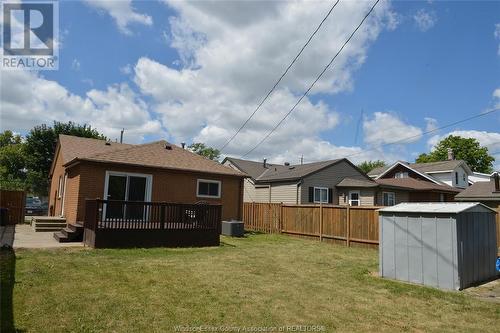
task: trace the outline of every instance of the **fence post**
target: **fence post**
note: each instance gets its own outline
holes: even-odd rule
[[[280,203],[279,216],[279,231],[277,231],[281,234],[283,230],[283,202]]]
[[[350,247],[350,227],[351,223],[350,212],[350,207],[348,204],[347,209],[347,216],[346,220],[347,224],[346,237],[346,243],[347,247]]]
[[[252,208],[251,219],[252,230],[256,230],[255,225],[255,203],[253,200],[252,204]]]
[[[323,234],[323,207],[321,202],[319,208],[320,219],[319,236],[319,241],[322,242]]]

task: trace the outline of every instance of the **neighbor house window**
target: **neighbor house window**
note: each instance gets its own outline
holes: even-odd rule
[[[349,194],[349,205],[352,206],[359,206],[360,204],[360,192],[358,191],[350,191]]]
[[[320,187],[314,187],[314,202],[317,203],[328,203],[328,188]]]
[[[197,184],[197,196],[199,197],[216,198],[220,198],[221,192],[221,181],[211,180],[198,179]]]
[[[398,172],[395,174],[395,178],[408,178],[408,172]]]
[[[383,205],[386,206],[390,206],[395,205],[395,193],[393,192],[383,192]]]
[[[62,197],[63,185],[62,176],[59,176],[58,183],[58,198],[61,198]]]
[[[455,172],[455,184],[459,185],[458,184],[458,172]]]

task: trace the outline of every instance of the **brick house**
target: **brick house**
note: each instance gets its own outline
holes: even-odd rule
[[[85,200],[97,198],[128,201],[149,202],[193,203],[204,202],[222,205],[222,219],[242,219],[243,181],[245,174],[220,164],[164,141],[136,145],[108,142],[102,140],[60,135],[50,172],[49,215],[65,217],[68,224],[79,224],[84,220]],[[103,214],[108,218],[122,218],[126,211],[109,208]]]

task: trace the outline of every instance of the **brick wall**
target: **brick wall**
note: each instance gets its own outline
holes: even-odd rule
[[[160,201],[186,203],[195,203],[199,201],[222,204],[222,216],[223,220],[232,219],[241,219],[242,213],[243,192],[242,190],[243,182],[242,178],[237,177],[179,171],[155,169],[149,168],[117,165],[100,163],[83,162],[72,168],[68,178],[74,180],[67,188],[71,187],[71,199],[67,199],[65,211],[68,222],[83,221],[84,215],[85,199],[104,198],[104,187],[106,171],[127,172],[147,174],[152,175],[152,201]],[[196,194],[198,178],[214,180],[222,181],[221,199],[198,198]]]

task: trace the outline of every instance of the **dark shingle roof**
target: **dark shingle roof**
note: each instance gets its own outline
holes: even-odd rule
[[[400,163],[404,164],[417,171],[423,173],[443,172],[452,170],[456,168],[456,167],[465,162],[462,160],[446,160],[448,161],[443,161],[423,163],[412,163],[404,162],[400,161]],[[372,177],[377,176],[389,169],[392,165],[376,168],[367,173]]]
[[[104,140],[100,140],[83,138],[61,135],[59,142],[64,164],[68,165],[74,162],[83,161],[89,161],[130,165],[158,168],[181,170],[238,176],[246,176],[244,173],[203,157],[162,140],[155,142],[137,145],[113,143],[106,145]],[[167,145],[171,149],[166,149]]]
[[[495,187],[494,182],[495,181],[491,180],[487,182],[477,182],[470,186],[455,197],[458,200],[465,200],[470,199],[479,200],[477,199],[486,200],[491,200],[500,201],[500,192],[495,192]]]
[[[441,172],[453,170],[458,166],[465,162],[462,160],[445,160],[447,161],[443,161],[424,163],[410,163],[409,166],[414,169],[420,172]]]
[[[375,181],[367,180],[366,178],[365,180],[350,178],[344,178],[341,182],[336,185],[336,187],[377,187],[378,185]]]
[[[228,157],[227,160],[228,160],[237,167],[252,177],[255,181],[270,182],[292,180],[297,180],[331,165],[333,165],[344,159],[331,160],[304,164],[300,165],[293,165],[289,166],[273,164],[267,164],[267,168],[264,168],[262,162],[244,160]]]
[[[381,185],[390,187],[395,188],[399,188],[408,190],[425,191],[438,191],[447,192],[458,193],[462,190],[446,185],[441,185],[437,184],[427,181],[420,180],[412,178],[388,178],[386,179],[377,179],[376,182]]]

